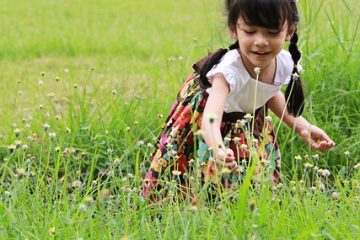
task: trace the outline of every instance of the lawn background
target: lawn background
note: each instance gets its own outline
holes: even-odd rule
[[[1,177],[0,234],[5,238],[43,239],[49,236],[63,238],[96,238],[104,233],[106,238],[125,236],[140,238],[140,231],[136,224],[146,225],[145,236],[190,238],[201,237],[216,238],[240,234],[239,229],[231,224],[240,208],[231,206],[223,211],[231,214],[219,215],[211,211],[199,210],[196,215],[181,204],[164,210],[165,228],[160,222],[154,229],[146,216],[152,211],[145,207],[127,212],[121,207],[128,203],[122,198],[115,198],[108,207],[100,208],[100,213],[90,220],[96,206],[87,206],[86,212],[78,209],[84,201],[83,190],[88,195],[98,193],[102,187],[111,190],[113,195],[125,197],[121,190],[126,184],[136,188],[139,180],[119,182],[119,175],[130,172],[139,177],[144,170],[134,169],[134,164],[146,160],[152,149],[145,147],[159,132],[163,119],[158,118],[159,114],[166,115],[178,89],[186,76],[190,73],[192,63],[212,50],[230,45],[231,41],[226,26],[222,1],[197,1],[193,0],[175,1],[154,0],[150,2],[121,0],[29,1],[0,1],[0,138],[0,171]],[[358,30],[360,17],[359,4],[354,0],[336,0],[320,1],[300,0],[301,23],[299,27],[300,45],[303,53],[302,64],[305,70],[303,75],[307,97],[306,118],[327,131],[337,144],[333,150],[320,155],[316,162],[320,167],[331,169],[335,185],[344,180],[357,183],[359,176],[351,166],[359,162],[360,111],[359,55],[360,51]],[[343,188],[341,213],[330,212],[330,223],[317,226],[317,222],[330,206],[340,206],[326,195],[291,199],[285,193],[284,206],[275,207],[265,201],[270,196],[253,194],[266,206],[271,205],[274,209],[260,212],[262,227],[257,216],[247,215],[247,224],[261,226],[255,232],[251,229],[242,233],[265,238],[266,234],[276,237],[292,238],[301,234],[339,238],[343,233],[350,239],[359,233],[358,204],[358,193],[352,188],[347,195]],[[278,131],[283,155],[283,173],[286,180],[297,180],[304,175],[295,162],[295,156],[314,156],[315,152],[310,150],[286,127],[280,126]],[[121,160],[120,166],[114,170],[116,178],[109,175],[98,188],[91,188],[91,182],[99,172],[105,171],[116,158]],[[62,176],[70,177],[69,184],[79,179],[83,184],[82,190],[68,196]],[[56,146],[62,150],[72,147],[87,157],[64,158],[55,152]],[[8,146],[15,144],[16,139],[29,146],[29,153],[17,152],[9,154]],[[267,224],[265,220],[274,219],[274,215],[287,227],[281,228]],[[42,130],[45,123],[50,125],[49,131],[56,133],[56,141],[50,139]],[[20,181],[18,169],[25,169],[25,178]],[[173,211],[177,212],[177,221],[171,222]],[[292,215],[287,212],[292,206],[298,212]],[[22,131],[20,138],[14,135],[16,128]],[[99,221],[108,228],[100,232]],[[318,201],[321,207],[308,206]],[[53,226],[56,230],[55,236],[50,234]],[[145,146],[138,147],[142,140]]]

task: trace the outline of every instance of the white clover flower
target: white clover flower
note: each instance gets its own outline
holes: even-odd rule
[[[292,74],[292,79],[295,81],[299,79],[300,79],[300,75],[299,74],[295,72],[296,73]]]
[[[224,141],[226,145],[227,144],[231,141],[231,138],[229,137],[224,137]]]
[[[356,164],[353,168],[356,169],[360,169],[360,162]]]
[[[265,117],[265,122],[270,123],[272,122],[272,117],[268,115],[268,116]]]
[[[50,127],[50,125],[46,123],[42,124],[42,127],[44,131],[47,131]]]
[[[316,160],[320,159],[319,158],[319,155],[318,154],[315,154],[311,156]]]
[[[241,139],[240,137],[234,137],[233,140],[235,144],[239,144]]]
[[[54,227],[52,227],[48,229],[48,234],[51,235],[55,235],[56,231],[56,228]]]
[[[50,140],[54,140],[56,137],[56,133],[55,132],[51,132],[47,135],[49,136]]]
[[[259,75],[261,70],[261,68],[259,67],[255,67],[254,70],[255,74]]]
[[[323,191],[326,189],[326,188],[324,184],[320,182],[319,185],[319,189]]]
[[[173,170],[172,173],[174,176],[180,176],[181,175],[181,171],[175,170]]]
[[[21,144],[22,146],[22,141],[20,140],[16,140],[15,142],[15,146],[16,148],[20,148]]]
[[[30,148],[29,147],[27,144],[23,144],[22,147],[23,150],[26,151]]]
[[[337,199],[339,197],[339,193],[335,191],[331,193],[333,194],[331,195],[333,199]]]
[[[144,145],[144,141],[143,140],[139,140],[137,143],[137,146],[140,147]]]
[[[349,158],[351,154],[349,151],[345,151],[344,154],[346,158]]]
[[[248,148],[247,144],[242,144],[241,143],[240,148],[242,151],[246,151]]]
[[[295,160],[298,161],[302,160],[302,157],[300,155],[296,155],[298,156],[295,156]]]
[[[304,164],[305,169],[309,169],[313,167],[313,164],[307,162],[307,163]]]
[[[82,183],[80,180],[74,180],[71,185],[72,187],[77,188],[81,187]]]
[[[14,131],[16,137],[19,137],[20,136],[22,131],[20,130],[22,129],[16,128]]]
[[[248,113],[244,116],[244,117],[247,122],[251,121],[252,117],[252,115]]]

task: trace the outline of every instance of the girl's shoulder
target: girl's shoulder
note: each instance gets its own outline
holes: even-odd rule
[[[229,50],[221,59],[218,64],[214,65],[212,69],[206,75],[210,82],[211,82],[213,76],[217,73],[222,73],[226,81],[230,84],[230,88],[236,84],[236,85],[243,84],[249,77],[249,76],[243,64],[242,63],[241,57],[238,51],[239,50],[234,49],[233,50]]]

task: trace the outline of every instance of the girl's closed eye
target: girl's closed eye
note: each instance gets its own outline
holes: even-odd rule
[[[244,33],[249,34],[254,34],[256,31],[257,30],[251,29],[241,29]]]
[[[282,30],[274,29],[270,29],[272,30],[268,30],[268,33],[271,35],[276,35],[280,33],[281,31]]]

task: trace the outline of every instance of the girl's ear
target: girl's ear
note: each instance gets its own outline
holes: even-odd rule
[[[232,26],[230,28],[229,26],[229,31],[231,35],[234,39],[235,40],[237,40],[237,34],[236,27]]]
[[[288,41],[289,41],[295,32],[297,28],[297,23],[294,23],[289,26],[285,40]]]

